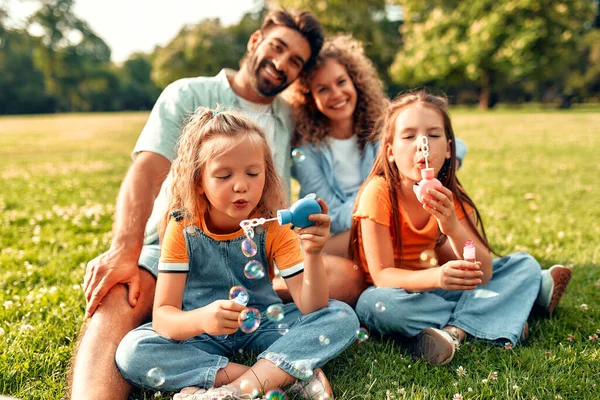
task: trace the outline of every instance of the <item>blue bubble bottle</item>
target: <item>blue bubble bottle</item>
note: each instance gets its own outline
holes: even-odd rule
[[[300,228],[305,228],[314,225],[316,221],[310,221],[308,218],[309,215],[322,213],[320,205],[316,199],[316,195],[312,193],[295,202],[289,209],[279,210],[277,212],[277,219],[280,225],[291,223],[294,226]]]

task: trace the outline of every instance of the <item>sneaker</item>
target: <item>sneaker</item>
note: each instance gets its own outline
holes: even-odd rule
[[[460,341],[456,331],[454,335],[445,330],[434,328],[425,328],[417,335],[416,339],[410,348],[411,352],[416,356],[424,359],[432,365],[443,365],[449,363],[460,346]]]
[[[555,309],[564,293],[572,275],[572,270],[561,265],[555,265],[550,268],[542,271],[542,280],[541,287],[536,300],[537,304],[544,308],[548,315],[551,317]]]
[[[330,385],[324,373],[320,367],[313,370],[313,375],[310,380],[304,381],[299,380],[288,388],[287,392],[291,394],[295,395],[297,399],[314,400],[320,400],[333,399],[333,393]]]

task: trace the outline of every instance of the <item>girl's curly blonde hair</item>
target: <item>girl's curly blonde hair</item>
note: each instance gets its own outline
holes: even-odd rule
[[[373,131],[376,122],[385,111],[388,105],[388,101],[383,90],[383,85],[372,62],[365,54],[361,43],[349,35],[340,35],[326,41],[313,67],[303,72],[299,78],[291,87],[287,97],[294,110],[296,127],[292,142],[292,147],[297,147],[309,142],[318,147],[329,133],[328,118],[317,109],[314,99],[310,90],[310,83],[316,72],[329,60],[335,60],[345,67],[352,81],[357,92],[357,102],[354,114],[354,130],[358,137],[359,148],[362,152],[367,141],[377,141],[378,133]]]
[[[178,152],[171,169],[172,181],[169,191],[169,206],[159,225],[160,238],[162,239],[172,213],[176,212],[185,219],[181,222],[185,225],[194,224],[207,210],[210,206],[205,194],[198,194],[202,184],[202,177],[208,161],[227,151],[246,138],[250,139],[257,147],[262,149],[265,157],[265,183],[261,199],[254,211],[266,218],[276,215],[277,210],[286,207],[286,196],[281,179],[277,173],[274,164],[270,148],[263,132],[257,125],[236,111],[214,111],[205,107],[199,107],[189,119],[178,142]]]

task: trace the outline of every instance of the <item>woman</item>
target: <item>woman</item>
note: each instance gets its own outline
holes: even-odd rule
[[[292,176],[300,183],[300,198],[309,193],[315,193],[329,205],[332,236],[323,250],[326,254],[348,258],[349,232],[352,220],[351,216],[357,191],[369,173],[377,150],[377,132],[374,125],[387,107],[388,101],[383,90],[383,85],[372,62],[365,54],[361,43],[350,36],[338,36],[325,42],[313,68],[305,71],[290,90],[291,103],[295,111],[296,129],[292,142],[293,156]]]

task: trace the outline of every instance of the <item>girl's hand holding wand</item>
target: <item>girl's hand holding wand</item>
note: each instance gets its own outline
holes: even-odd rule
[[[316,221],[315,225],[298,230],[299,237],[305,254],[314,255],[319,254],[322,250],[330,236],[330,222],[331,218],[328,214],[328,205],[320,198],[316,201],[318,201],[321,207],[322,213],[320,214],[313,214],[307,217],[310,221]]]
[[[453,195],[451,191],[443,186],[437,189],[428,189],[423,201],[423,208],[436,218],[440,229],[443,234],[450,236],[460,225],[454,206]]]

